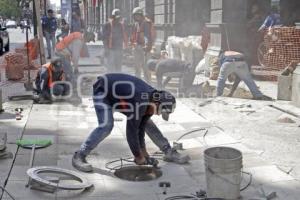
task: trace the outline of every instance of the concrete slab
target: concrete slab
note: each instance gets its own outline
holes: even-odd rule
[[[55,200],[56,196],[56,194],[52,194],[44,192],[32,190],[28,188],[25,187],[27,180],[25,181],[9,181],[7,187],[6,185],[6,189],[17,199],[28,200],[42,200],[40,199],[47,200]],[[8,195],[6,193],[3,197],[4,200],[6,200],[10,199]]]
[[[257,167],[245,168],[246,173],[247,172],[250,172],[253,176],[253,184],[256,185],[270,183],[284,181],[291,181],[295,180],[293,177],[287,174],[286,174],[273,165],[268,165],[270,166],[261,166]]]

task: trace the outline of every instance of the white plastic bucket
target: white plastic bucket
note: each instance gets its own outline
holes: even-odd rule
[[[209,148],[204,151],[204,159],[206,172],[207,194],[207,198],[222,198],[230,200],[235,200],[240,198],[241,171],[242,167],[242,153],[238,150],[228,147],[212,147],[214,148]]]

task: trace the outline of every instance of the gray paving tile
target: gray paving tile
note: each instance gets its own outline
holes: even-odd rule
[[[57,164],[57,154],[56,154],[38,153],[38,151],[35,155],[34,160],[34,166],[56,166]],[[15,165],[28,166],[30,161],[30,154],[18,154],[16,158]]]
[[[9,181],[7,186],[6,188],[16,199],[34,200],[54,200],[55,198],[55,194],[52,194],[44,192],[32,190],[28,188],[25,187],[27,181]],[[9,199],[9,197],[5,194],[3,199]]]
[[[271,165],[267,166],[263,166],[247,168],[243,169],[247,172],[248,172],[252,173],[253,177],[253,183],[256,184],[260,184],[276,182],[285,181],[290,181],[294,180],[294,178],[278,169],[275,165]]]

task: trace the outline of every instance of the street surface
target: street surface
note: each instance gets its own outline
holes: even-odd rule
[[[163,200],[169,196],[189,194],[206,189],[205,170],[203,152],[206,148],[216,146],[225,146],[237,148],[243,153],[243,171],[253,174],[253,179],[249,187],[240,193],[244,199],[267,199],[262,193],[262,188],[267,195],[276,191],[277,197],[273,199],[288,200],[299,200],[300,192],[300,144],[299,133],[300,119],[269,107],[272,104],[291,111],[300,115],[300,109],[293,106],[288,102],[265,102],[222,97],[212,100],[196,98],[186,98],[178,99],[178,103],[175,113],[171,115],[170,121],[166,122],[157,117],[153,118],[165,136],[170,140],[171,144],[184,133],[193,129],[205,127],[208,131],[204,138],[204,131],[199,131],[185,137],[181,140],[184,149],[181,153],[188,154],[193,158],[188,165],[178,165],[160,161],[160,166],[163,172],[163,176],[157,180],[146,182],[127,182],[114,177],[111,171],[105,168],[105,164],[110,161],[131,155],[125,136],[126,119],[123,115],[116,113],[114,118],[123,119],[116,121],[111,135],[99,145],[88,159],[96,168],[94,172],[89,174],[81,173],[95,186],[87,191],[58,191],[52,194],[33,190],[25,187],[28,179],[26,172],[28,168],[31,151],[19,148],[14,144],[17,139],[24,138],[52,139],[53,144],[45,149],[36,150],[34,166],[55,166],[75,170],[71,165],[71,159],[73,154],[87,136],[97,125],[97,121],[90,96],[84,97],[82,106],[77,107],[65,102],[58,102],[51,105],[42,105],[32,104],[32,101],[7,101],[6,96],[14,94],[24,94],[24,89],[22,83],[5,82],[2,86],[6,101],[4,105],[5,113],[0,115],[0,131],[8,134],[8,150],[16,154],[16,159],[0,159],[0,184],[17,199],[24,200],[60,200],[64,199],[91,200],[97,199],[114,200]],[[96,75],[106,71],[97,58],[101,51],[100,46],[90,44],[89,47],[92,58],[82,60],[80,70],[83,76],[86,72]],[[12,49],[23,45],[25,36],[18,30],[9,30],[12,44]],[[259,83],[260,89],[275,98],[277,89],[276,84],[267,82]],[[158,183],[162,181],[168,181],[172,183],[167,195],[163,195]],[[22,120],[16,121],[14,109],[21,106],[24,110]],[[147,138],[147,147],[151,153],[158,151],[157,147]],[[245,186],[249,181],[249,177],[244,174],[241,186]],[[291,119],[296,123],[284,123],[279,121],[287,118]],[[132,73],[132,69],[123,67],[124,72]],[[2,199],[6,200],[10,199],[7,194],[3,194]],[[90,82],[85,84],[87,91],[93,82]]]

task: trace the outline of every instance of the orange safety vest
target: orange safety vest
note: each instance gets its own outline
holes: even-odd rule
[[[127,34],[125,30],[125,27],[123,22],[119,22],[121,23],[123,38],[123,47],[125,50],[128,46],[128,39]],[[110,20],[109,25],[110,23],[110,34],[108,42],[108,47],[111,48],[112,48],[113,36],[113,29],[114,27],[113,20]]]
[[[42,66],[42,67],[46,68],[48,72],[49,77],[48,82],[48,84],[47,84],[49,88],[52,88],[54,84],[53,79],[53,65],[51,63],[47,63]],[[62,73],[61,76],[60,76],[58,81],[63,81],[64,79],[64,73]]]
[[[139,39],[142,41],[142,45],[146,44],[145,43],[144,38],[144,31],[145,23],[149,23],[150,25],[150,36],[151,42],[149,43],[153,44],[156,38],[156,31],[153,23],[150,18],[145,17],[144,21],[140,24],[142,25],[138,25],[138,23],[135,24],[133,32],[131,36],[131,43],[136,46]]]
[[[83,40],[83,36],[81,32],[74,32],[72,33],[67,36],[62,39],[64,40],[62,40],[56,44],[56,50],[62,50],[68,47],[71,42],[76,39],[80,39]]]

